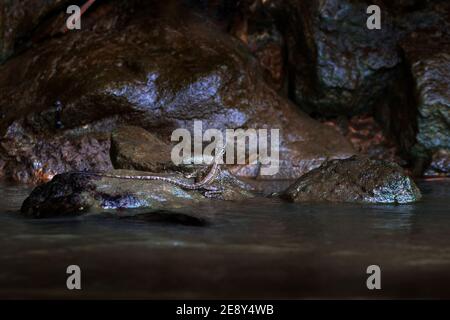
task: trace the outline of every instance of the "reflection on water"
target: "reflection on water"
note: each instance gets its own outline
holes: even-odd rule
[[[394,297],[450,296],[450,218],[450,181],[419,182],[424,197],[422,202],[407,205],[301,204],[290,204],[271,199],[259,199],[241,203],[217,202],[193,208],[183,208],[177,212],[205,219],[208,226],[187,226],[174,223],[124,219],[119,216],[146,212],[141,210],[104,214],[90,214],[78,217],[42,220],[31,220],[19,217],[17,211],[22,201],[30,191],[29,187],[1,184],[0,188],[2,213],[0,219],[0,297],[71,297],[65,289],[65,268],[70,264],[78,264],[85,272],[84,297],[324,297],[349,297],[372,296],[365,286],[365,268],[371,264],[380,264],[383,274],[383,291],[377,296]]]

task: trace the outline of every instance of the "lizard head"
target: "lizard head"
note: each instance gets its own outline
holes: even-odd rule
[[[215,161],[216,161],[222,158],[225,153],[226,144],[222,146],[217,146],[215,149],[215,158],[214,156]]]

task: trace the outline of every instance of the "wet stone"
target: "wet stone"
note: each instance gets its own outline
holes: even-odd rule
[[[0,133],[2,138],[17,122],[32,139],[41,141],[45,154],[47,142],[57,133],[64,142],[91,134],[104,133],[108,135],[120,126],[129,125],[140,127],[168,142],[173,131],[179,128],[186,128],[192,133],[194,120],[202,120],[205,130],[213,128],[222,131],[231,128],[280,129],[280,169],[277,174],[263,177],[268,179],[297,178],[327,158],[345,158],[355,154],[349,142],[334,130],[317,122],[301,111],[292,103],[279,95],[264,81],[259,63],[240,41],[216,28],[194,14],[182,10],[184,17],[165,15],[156,8],[146,9],[143,3],[141,9],[130,15],[118,5],[95,23],[95,31],[85,29],[49,39],[10,59],[0,67]],[[68,159],[76,158],[76,152],[69,150],[63,156],[54,151],[55,160],[60,166],[48,165],[53,174],[71,170],[79,170],[79,166],[67,165]],[[6,166],[12,169],[3,173],[7,176],[26,160],[15,161],[5,154]],[[139,167],[127,160],[124,167],[142,170],[158,171],[151,161],[149,166]],[[18,149],[22,141],[21,136],[12,134],[8,137],[11,147]],[[62,112],[56,112],[55,101],[62,101]],[[32,148],[27,154],[28,158],[40,156]],[[257,177],[259,171],[237,171]],[[86,163],[87,170],[94,170],[93,164]],[[105,154],[102,145],[96,153]]]
[[[174,166],[171,160],[171,147],[149,132],[142,128],[134,126],[122,126],[112,132],[111,139],[111,151],[110,149],[111,158],[114,168],[155,172],[161,172]]]
[[[403,169],[396,164],[391,162],[380,160],[375,160],[362,156],[356,156],[343,160],[332,160],[325,163],[318,168],[311,171],[300,178],[285,191],[281,195],[282,198],[292,202],[326,201],[337,202],[378,203],[387,203],[398,204],[414,202],[420,200],[421,196],[420,191],[412,179],[403,172]]]
[[[50,182],[36,187],[22,205],[21,212],[26,216],[37,218],[44,218],[79,214],[91,211],[97,211],[105,209],[120,209],[147,208],[155,210],[164,209],[175,209],[194,205],[204,201],[229,200],[238,201],[248,199],[255,196],[250,187],[233,176],[228,171],[223,171],[211,185],[223,191],[219,194],[209,197],[201,190],[188,190],[168,182],[153,180],[134,180],[103,177],[81,173],[65,173],[55,176]],[[190,184],[194,183],[194,179],[188,179],[180,174],[157,174],[163,176]],[[156,175],[147,172],[120,170],[110,172],[117,175]]]

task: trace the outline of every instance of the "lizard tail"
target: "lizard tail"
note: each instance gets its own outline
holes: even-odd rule
[[[192,184],[192,185],[166,177],[146,175],[145,176],[137,175],[139,176],[133,175],[117,175],[99,172],[90,172],[76,171],[71,173],[77,173],[101,177],[119,179],[126,180],[130,180],[153,181],[161,181],[173,184],[182,188],[187,189],[196,189],[201,186],[197,184]]]

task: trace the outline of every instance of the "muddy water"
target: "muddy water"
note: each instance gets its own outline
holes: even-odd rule
[[[28,187],[0,184],[0,298],[245,298],[410,297],[450,297],[450,180],[418,182],[425,198],[417,204],[397,206],[385,205],[317,204],[287,204],[271,199],[258,200],[241,203],[212,202],[207,206],[180,209],[178,213],[199,217],[208,222],[207,226],[188,226],[172,221],[120,219],[121,216],[143,212],[131,211],[108,214],[90,214],[80,217],[43,220],[22,219],[17,212],[23,199],[31,192]],[[82,290],[77,292],[66,290],[66,267],[73,264],[80,265],[82,272]],[[366,286],[366,267],[373,264],[381,266],[381,290],[369,291]]]

